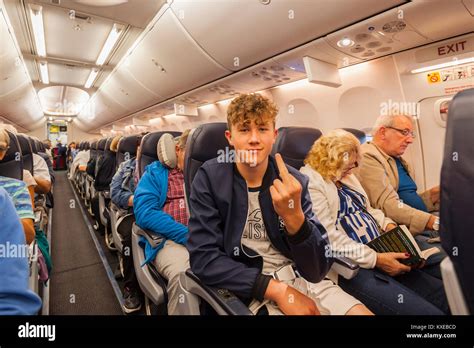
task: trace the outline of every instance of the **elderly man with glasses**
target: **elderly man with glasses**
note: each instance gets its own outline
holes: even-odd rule
[[[439,245],[438,243],[432,244],[428,243],[429,238],[436,236],[439,228],[439,217],[430,213],[439,210],[440,190],[439,185],[421,193],[418,193],[412,170],[402,156],[415,137],[414,130],[414,121],[412,117],[407,115],[383,115],[378,118],[373,129],[373,140],[361,146],[363,157],[357,177],[368,195],[372,206],[382,210],[386,215],[399,224],[406,225],[414,236],[422,249]],[[443,251],[436,257],[431,257],[429,263],[438,263],[445,255]]]

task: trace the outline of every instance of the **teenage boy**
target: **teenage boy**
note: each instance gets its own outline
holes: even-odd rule
[[[324,251],[329,247],[326,231],[314,216],[308,188],[308,178],[285,164],[278,153],[274,158],[269,155],[277,136],[275,121],[278,110],[272,102],[258,94],[237,96],[230,104],[227,112],[228,128],[225,135],[236,154],[236,163],[216,158],[204,163],[197,172],[191,189],[188,249],[191,269],[205,284],[230,290],[244,301],[254,314],[353,314],[370,314],[366,307],[328,280],[323,280],[332,263]]]

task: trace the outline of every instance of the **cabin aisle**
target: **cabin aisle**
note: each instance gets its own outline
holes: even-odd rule
[[[76,201],[72,188],[68,181],[66,171],[56,172],[55,193],[55,206],[54,206],[51,242],[53,269],[50,282],[50,315],[116,315],[123,314],[108,278],[103,264],[89,232],[88,227],[81,212],[80,203]]]

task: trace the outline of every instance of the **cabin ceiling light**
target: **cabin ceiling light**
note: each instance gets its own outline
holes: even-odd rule
[[[39,56],[44,57],[46,56],[45,40],[43,20],[42,7],[37,5],[30,5],[30,10],[33,29],[36,48]]]
[[[97,76],[98,72],[98,70],[94,69],[92,69],[90,74],[84,86],[86,88],[90,88],[95,80]]]
[[[107,39],[102,49],[96,62],[96,65],[103,65],[116,43],[124,27],[122,25],[114,24],[112,30],[111,30]]]
[[[412,75],[413,74],[430,71],[433,70],[445,68],[449,67],[463,64],[472,63],[474,62],[474,57],[469,57],[471,58],[460,59],[456,59],[445,63],[441,63],[439,64],[411,70]]]
[[[49,82],[48,67],[47,62],[40,62],[39,65],[41,80],[43,84],[49,84]]]
[[[350,47],[354,45],[354,41],[346,37],[337,42],[337,45],[340,47]]]

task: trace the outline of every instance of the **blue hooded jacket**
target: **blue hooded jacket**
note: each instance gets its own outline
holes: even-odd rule
[[[168,187],[168,169],[162,165],[159,161],[155,161],[147,166],[144,173],[139,182],[134,195],[134,212],[136,220],[136,224],[143,229],[149,230],[163,237],[163,241],[154,249],[144,237],[140,238],[140,243],[145,246],[145,264],[153,260],[158,252],[163,246],[166,240],[169,239],[176,243],[184,245],[186,243],[188,235],[188,230],[187,226],[175,221],[172,216],[163,211],[163,209],[166,199]]]
[[[41,306],[41,299],[33,292],[28,288],[29,270],[27,254],[23,257],[19,257],[19,252],[23,250],[27,250],[23,228],[14,207],[13,203],[5,190],[0,187],[0,219],[3,225],[0,231],[0,244],[5,248],[0,252],[7,255],[0,255],[0,315],[32,315],[37,314]],[[17,249],[16,255],[8,255],[11,248]]]

